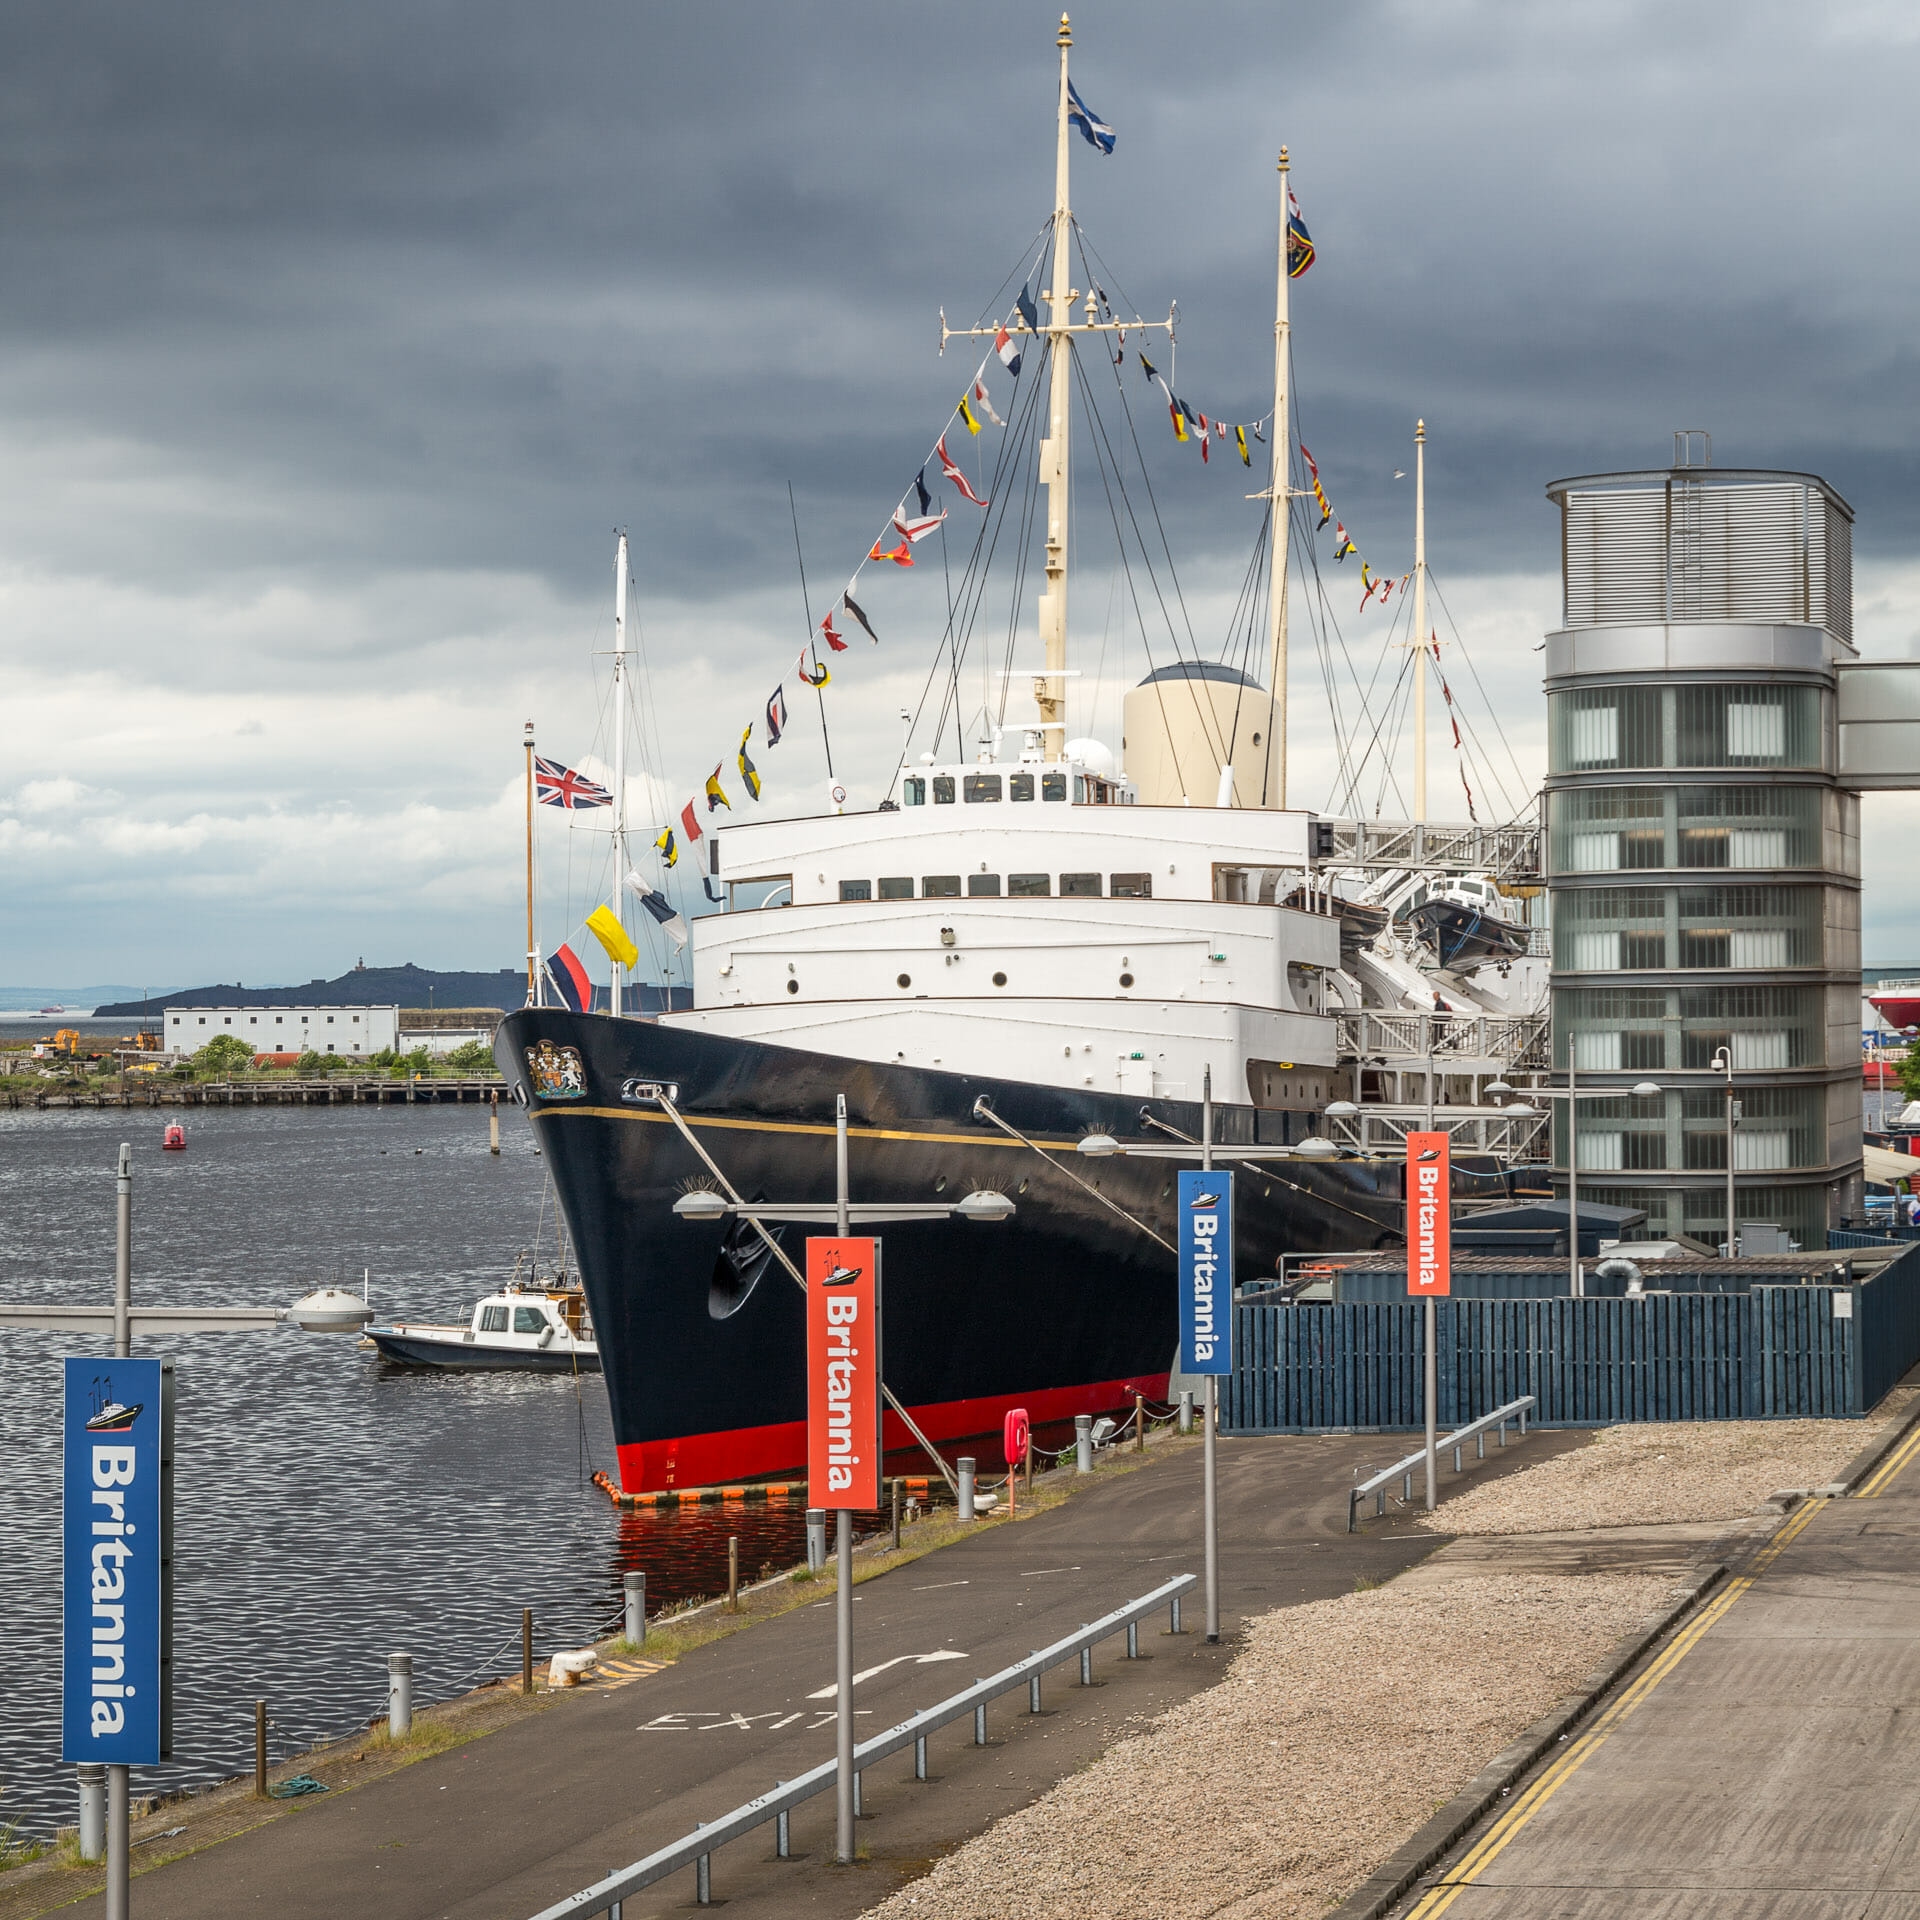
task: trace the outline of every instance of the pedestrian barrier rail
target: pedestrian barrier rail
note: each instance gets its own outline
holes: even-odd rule
[[[1516,1422],[1521,1436],[1525,1437],[1528,1411],[1536,1404],[1533,1395],[1523,1396],[1437,1439],[1435,1453],[1451,1448],[1455,1475],[1462,1471],[1462,1448],[1468,1439],[1476,1441],[1476,1458],[1484,1458],[1486,1433],[1497,1430],[1498,1444],[1504,1449],[1508,1424]],[[1402,1501],[1412,1501],[1411,1473],[1424,1466],[1426,1454],[1423,1448],[1350,1488],[1347,1531],[1356,1532],[1359,1503],[1370,1493],[1376,1497],[1376,1516],[1385,1512],[1386,1486],[1396,1477],[1403,1479]]]
[[[855,1812],[860,1812],[860,1778],[862,1770],[911,1746],[915,1756],[915,1779],[927,1779],[927,1739],[932,1732],[972,1714],[975,1745],[986,1745],[986,1707],[992,1701],[1025,1685],[1032,1714],[1040,1712],[1043,1674],[1078,1654],[1081,1684],[1091,1684],[1092,1649],[1100,1641],[1125,1629],[1128,1658],[1137,1658],[1139,1621],[1164,1606],[1170,1609],[1172,1632],[1181,1632],[1181,1600],[1197,1583],[1190,1573],[1175,1578],[1070,1635],[859,1744],[854,1749]],[[534,1920],[580,1920],[603,1913],[621,1920],[623,1899],[691,1866],[696,1872],[696,1904],[711,1904],[711,1853],[772,1821],[777,1827],[777,1856],[790,1858],[790,1814],[795,1807],[835,1787],[836,1763],[831,1760],[708,1823],[703,1823],[691,1834],[532,1916]]]

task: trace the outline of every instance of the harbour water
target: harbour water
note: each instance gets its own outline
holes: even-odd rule
[[[384,1712],[387,1653],[412,1652],[417,1699],[447,1698],[490,1674],[518,1672],[520,1608],[535,1608],[537,1652],[582,1644],[616,1621],[624,1571],[645,1569],[651,1607],[724,1589],[727,1535],[740,1536],[743,1578],[804,1556],[801,1504],[619,1513],[587,1477],[615,1465],[604,1391],[598,1376],[430,1375],[391,1370],[347,1337],[284,1330],[184,1337],[172,1345],[178,1379],[175,1761],[135,1776],[137,1794],[207,1783],[251,1769],[253,1699],[269,1700],[276,1756]],[[542,1224],[543,1164],[518,1113],[502,1113],[503,1153],[490,1156],[483,1108],[193,1109],[185,1154],[161,1152],[162,1111],[0,1113],[0,1299],[112,1299],[114,1162],[122,1138],[133,1144],[135,1302],[286,1304],[318,1283],[371,1277],[377,1314],[453,1320],[505,1279]],[[0,1602],[10,1622],[9,1683],[0,1693],[0,1823],[34,1834],[73,1820],[72,1770],[59,1764],[60,1646],[59,1356],[83,1349],[72,1336],[0,1331],[0,1540]],[[544,1208],[545,1255],[555,1252],[551,1204]]]

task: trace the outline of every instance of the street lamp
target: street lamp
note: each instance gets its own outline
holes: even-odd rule
[[[1725,1240],[1725,1257],[1731,1259],[1737,1256],[1737,1237],[1735,1191],[1735,1127],[1740,1114],[1740,1104],[1735,1097],[1732,1062],[1729,1046],[1718,1047],[1709,1066],[1714,1070],[1722,1071],[1725,1076],[1726,1235]]]
[[[1570,1053],[1568,1069],[1569,1086],[1565,1089],[1527,1088],[1527,1096],[1567,1101],[1569,1253],[1571,1298],[1585,1297],[1580,1262],[1577,1202],[1578,1184],[1577,1149],[1577,1094],[1574,1069]],[[1604,1089],[1588,1093],[1588,1098],[1653,1098],[1665,1090],[1657,1084],[1642,1080],[1629,1089]],[[1483,1091],[1498,1098],[1516,1093],[1516,1089],[1504,1080],[1488,1083]],[[1506,1107],[1503,1111],[1517,1118],[1534,1117],[1540,1110],[1523,1103]]]

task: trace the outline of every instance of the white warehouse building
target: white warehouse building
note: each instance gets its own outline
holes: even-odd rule
[[[222,1033],[243,1040],[256,1054],[315,1052],[365,1056],[396,1048],[399,1040],[400,1010],[397,1006],[291,1006],[253,1007],[168,1007],[165,1011],[164,1040],[168,1051],[191,1055]]]

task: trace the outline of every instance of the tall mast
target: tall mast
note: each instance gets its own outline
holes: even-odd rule
[[[525,767],[527,953],[529,1005],[541,1005],[538,965],[539,958],[534,929],[534,870],[533,849],[535,737],[533,721],[527,720],[524,731]]]
[[[1276,750],[1276,793],[1273,805],[1284,809],[1288,803],[1288,625],[1287,620],[1289,419],[1288,415],[1289,301],[1289,156],[1283,146],[1277,164],[1280,181],[1278,264],[1276,307],[1270,539],[1270,689],[1273,702],[1272,732]]]
[[[1068,58],[1072,40],[1069,17],[1063,12],[1058,33],[1059,67],[1052,284],[1049,294],[1050,405],[1048,438],[1039,449],[1039,477],[1047,489],[1046,589],[1039,599],[1039,627],[1045,653],[1045,677],[1036,684],[1036,699],[1045,735],[1045,755],[1050,761],[1062,758],[1065,706],[1067,517],[1072,356],[1070,267],[1069,128]]]
[[[624,531],[617,535],[615,598],[614,695],[615,770],[613,839],[614,861],[614,912],[625,929],[625,877],[628,866],[626,838],[627,783],[626,778],[626,609],[628,570],[628,542]],[[610,1012],[616,1018],[622,1014],[621,966],[616,961],[611,968]]]
[[[1417,823],[1427,819],[1427,643],[1424,472],[1425,421],[1416,422],[1416,513],[1414,569],[1414,642],[1416,654],[1413,700],[1414,756],[1414,817]]]

